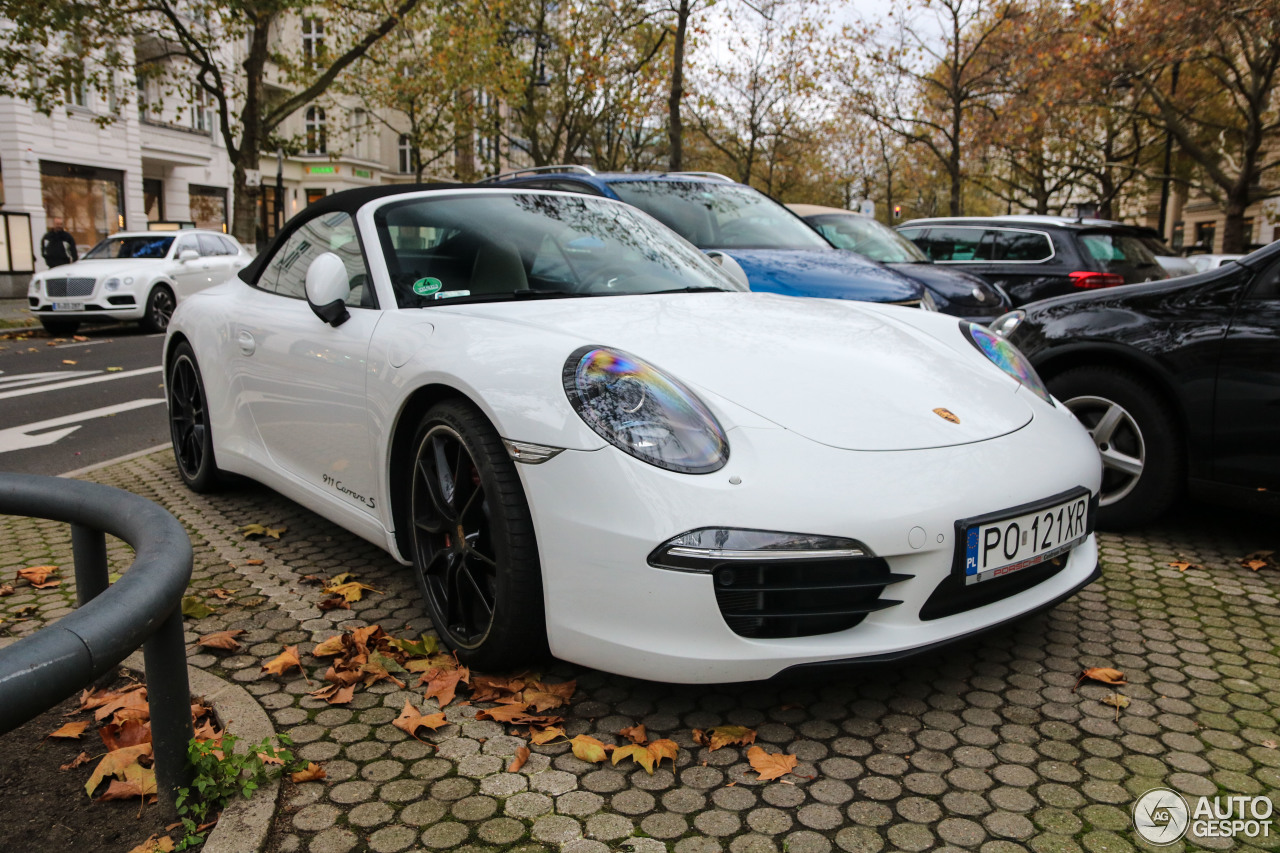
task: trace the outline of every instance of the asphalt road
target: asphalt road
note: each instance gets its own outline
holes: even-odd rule
[[[163,335],[148,335],[133,327],[108,326],[87,329],[79,336],[87,340],[36,338],[0,340],[0,471],[58,475],[169,442],[161,363]]]

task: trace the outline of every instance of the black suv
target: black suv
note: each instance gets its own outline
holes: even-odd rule
[[[1163,279],[1170,277],[1143,240],[1148,230],[1104,220],[1032,215],[1015,215],[1000,217],[965,217],[916,219],[897,228],[936,263],[955,266],[980,277],[1006,291],[1015,305],[1064,294]]]

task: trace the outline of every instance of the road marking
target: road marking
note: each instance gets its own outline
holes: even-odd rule
[[[0,392],[0,399],[5,399],[32,394],[59,390],[102,382],[162,372],[163,366],[150,367],[72,380],[39,387]]]
[[[80,428],[79,422],[112,415],[166,402],[163,397],[154,399],[141,399],[6,429],[0,429],[0,453],[33,448],[52,444],[66,437]],[[52,429],[55,431],[31,435],[30,432]],[[54,429],[68,424],[76,424],[62,429]]]
[[[67,379],[95,374],[102,374],[101,370],[85,370],[83,371],[60,371],[26,374],[20,374],[7,377],[0,375],[0,387],[6,389],[29,385],[37,384],[55,379]]]
[[[133,452],[57,475],[63,478],[75,478],[91,472],[127,461],[159,452],[172,449],[172,443],[165,443],[141,450]]]

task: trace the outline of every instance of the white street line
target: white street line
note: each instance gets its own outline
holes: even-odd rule
[[[126,454],[107,460],[57,475],[64,478],[74,478],[113,465],[158,452],[171,449],[171,443],[165,443],[141,450]]]
[[[27,374],[20,374],[8,377],[0,376],[0,388],[7,389],[50,381],[55,378],[66,379],[102,373],[102,371],[94,370],[87,370],[83,371],[61,371]]]
[[[128,371],[119,372],[73,380],[39,387],[0,392],[0,399],[4,399],[44,392],[60,390],[68,388],[143,375],[162,372],[162,365]]]
[[[102,344],[113,343],[115,339],[103,339],[101,340],[94,340],[57,345],[55,349],[59,350],[69,348],[91,346],[97,344]]]
[[[6,429],[0,429],[0,453],[33,448],[52,444],[78,430],[82,426],[79,422],[112,415],[145,407],[165,403],[164,397],[153,399],[141,399]],[[28,433],[49,429],[55,430],[34,435]],[[54,429],[68,424],[76,424],[63,429]]]

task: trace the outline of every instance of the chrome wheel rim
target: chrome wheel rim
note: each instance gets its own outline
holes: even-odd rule
[[[437,630],[447,634],[456,645],[472,650],[481,644],[492,627],[496,605],[498,563],[492,540],[489,507],[476,463],[457,431],[440,423],[426,432],[414,456],[411,496],[415,569],[419,572]]]
[[[184,474],[190,479],[197,476],[203,463],[207,428],[206,412],[195,366],[189,357],[182,355],[176,360],[170,375],[168,392],[171,433],[176,459]]]
[[[161,289],[156,291],[152,298],[151,318],[154,325],[162,329],[166,329],[175,308],[174,298],[167,290]]]
[[[1142,432],[1136,420],[1126,409],[1114,401],[1094,396],[1080,396],[1063,401],[1066,406],[1086,428],[1099,452],[1103,467],[1103,475],[1099,506],[1108,506],[1128,497],[1140,480],[1145,466],[1146,452]]]

